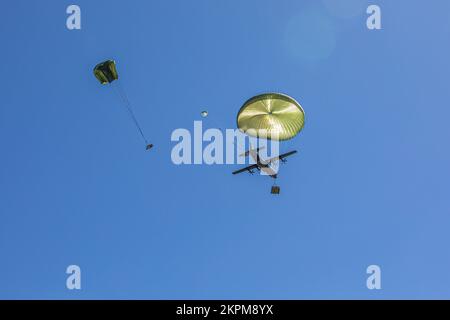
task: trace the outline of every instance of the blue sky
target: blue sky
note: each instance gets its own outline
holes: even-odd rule
[[[301,0],[75,1],[82,9],[82,30],[70,31],[66,29],[66,1],[16,1],[3,3],[1,20],[0,109],[0,298],[25,299],[311,299],[450,298],[449,249],[450,201],[448,195],[450,176],[448,84],[450,45],[449,1],[371,1],[382,9],[382,30],[371,31],[366,28],[366,0],[327,1]],[[177,128],[191,128],[204,108],[210,112],[203,126],[234,128],[236,115],[243,102],[254,95],[269,91],[283,92],[299,100],[306,112],[306,128],[294,139],[282,144],[281,151],[300,150],[280,171],[281,195],[270,196],[271,179],[262,176],[230,175],[238,166],[174,165],[171,160],[171,132]],[[99,86],[92,74],[93,65],[110,57],[116,60],[123,86],[144,129],[156,148],[146,154],[135,128],[111,88]],[[82,291],[67,291],[65,268],[74,263],[82,269]],[[375,263],[382,269],[382,290],[366,289],[366,268]]]

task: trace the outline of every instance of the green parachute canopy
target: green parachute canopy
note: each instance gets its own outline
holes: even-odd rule
[[[245,102],[239,111],[237,117],[237,125],[239,130],[251,136],[265,139],[269,139],[282,141],[291,139],[297,135],[304,127],[305,114],[300,104],[292,98],[286,95],[278,93],[266,93],[254,97]]]
[[[118,79],[118,74],[116,68],[115,61],[113,60],[107,60],[96,65],[94,69],[94,74],[101,84],[108,84]]]

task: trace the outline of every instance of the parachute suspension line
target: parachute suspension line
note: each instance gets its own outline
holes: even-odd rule
[[[112,88],[113,86],[114,90],[121,100],[123,101],[128,112],[135,125],[139,131],[147,147],[149,144],[144,134],[142,129],[137,120],[133,112],[130,101],[128,99],[123,89],[117,81],[116,80],[113,84],[112,82]]]
[[[273,187],[275,187],[277,186],[277,177],[274,178]]]

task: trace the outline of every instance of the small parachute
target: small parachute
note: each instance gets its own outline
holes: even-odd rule
[[[118,80],[118,75],[115,64],[115,61],[111,60],[107,60],[96,65],[94,69],[94,74],[95,76],[99,81],[102,85],[108,84],[116,80]]]
[[[119,79],[118,73],[116,68],[116,64],[114,60],[107,60],[100,63],[95,66],[93,71],[96,78],[102,85],[111,84]],[[129,114],[138,130],[146,145],[146,150],[153,148],[153,144],[149,144],[144,134],[142,129],[137,120],[132,109],[131,103],[130,103],[124,90],[118,82],[116,85],[112,85],[116,93],[122,101]]]

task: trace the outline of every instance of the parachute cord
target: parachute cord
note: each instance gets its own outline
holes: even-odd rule
[[[148,142],[144,134],[142,129],[137,120],[133,112],[130,101],[128,99],[123,89],[118,82],[114,82],[118,85],[112,85],[114,89],[114,90],[119,97],[123,101],[128,112],[135,125],[139,131],[146,145],[148,145]]]

